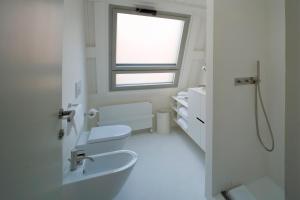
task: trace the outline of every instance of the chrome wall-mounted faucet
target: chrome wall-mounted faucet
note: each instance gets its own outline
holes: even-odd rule
[[[76,170],[79,165],[81,165],[83,160],[87,159],[93,162],[94,162],[94,159],[92,157],[86,156],[85,152],[83,150],[73,149],[71,152],[71,158],[69,159],[70,163],[70,170],[72,171]]]
[[[252,84],[256,84],[258,80],[257,77],[243,77],[241,78],[235,78],[234,81],[235,86],[246,85]]]

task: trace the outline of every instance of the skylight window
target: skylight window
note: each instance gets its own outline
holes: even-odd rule
[[[111,40],[111,90],[145,89],[150,88],[176,87],[178,83],[179,74],[183,56],[185,43],[187,35],[189,20],[189,16],[170,13],[159,12],[155,11],[151,12],[141,12],[134,8],[111,6],[111,28],[110,32]]]

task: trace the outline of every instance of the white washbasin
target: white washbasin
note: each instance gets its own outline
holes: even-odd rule
[[[189,89],[199,93],[203,95],[206,95],[206,88],[204,87],[199,87],[195,88],[191,88]]]
[[[94,160],[94,162],[86,159],[83,165],[73,172],[70,172],[64,180],[63,189],[63,198],[65,199],[80,200],[84,199],[89,200],[112,200],[118,193],[122,187],[131,171],[137,160],[137,155],[135,152],[127,150],[118,151],[100,154],[91,156]]]

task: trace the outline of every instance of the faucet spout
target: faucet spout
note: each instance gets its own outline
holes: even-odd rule
[[[87,156],[86,156],[85,152],[83,150],[73,149],[71,152],[71,158],[69,159],[70,163],[70,170],[72,171],[76,170],[79,165],[81,165],[83,160],[87,159],[91,161],[92,162],[96,161],[91,157]]]
[[[87,159],[91,161],[92,162],[96,161],[91,157],[87,156],[84,156],[83,159]]]

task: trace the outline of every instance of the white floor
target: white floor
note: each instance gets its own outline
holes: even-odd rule
[[[125,148],[135,151],[138,155],[138,161],[127,181],[115,200],[205,200],[204,195],[204,168],[204,154],[185,133],[176,129],[169,134],[143,133],[132,135]]]

